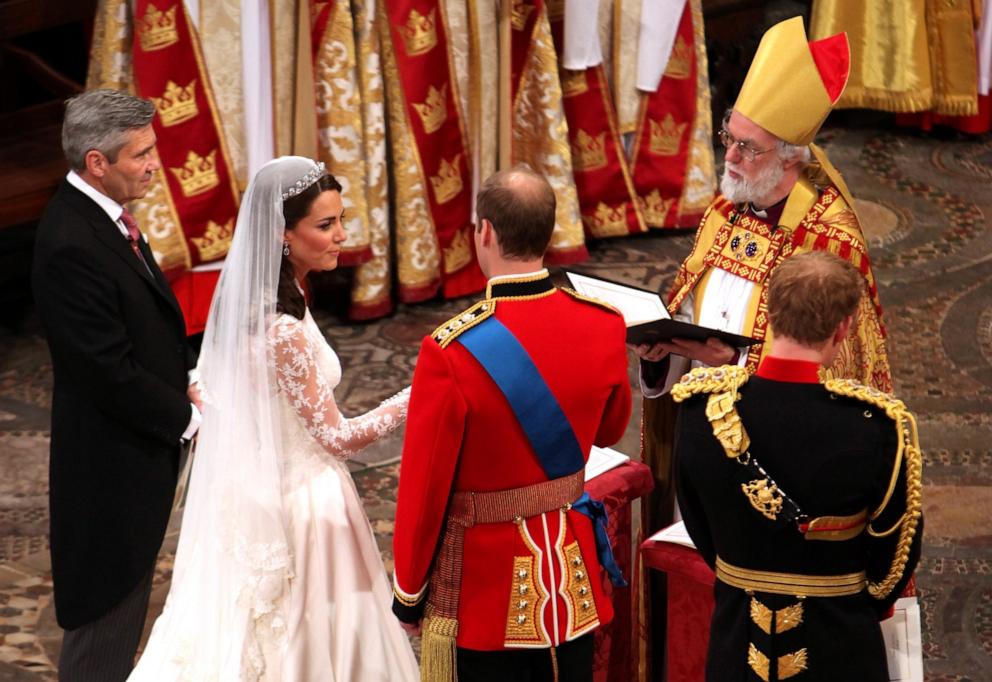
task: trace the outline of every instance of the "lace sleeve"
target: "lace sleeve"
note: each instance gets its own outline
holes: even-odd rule
[[[311,435],[330,455],[345,460],[369,444],[396,429],[405,420],[409,399],[409,388],[404,389],[367,413],[350,419],[343,416],[338,409],[330,385],[320,371],[312,345],[306,336],[301,322],[284,317],[275,324],[270,334],[270,347],[275,366],[278,389],[283,393]]]

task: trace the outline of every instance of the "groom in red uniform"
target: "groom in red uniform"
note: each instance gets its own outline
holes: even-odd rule
[[[603,589],[606,577],[623,584],[609,549],[602,506],[583,493],[584,464],[592,444],[611,445],[621,438],[630,417],[631,404],[623,319],[613,309],[554,286],[542,262],[555,222],[555,195],[545,178],[521,167],[493,175],[482,185],[477,202],[476,255],[489,281],[485,298],[447,322],[423,341],[414,377],[401,469],[394,540],[394,611],[402,622],[415,625],[423,619],[422,679],[427,680],[562,680],[592,680],[593,630],[612,620],[612,606]]]

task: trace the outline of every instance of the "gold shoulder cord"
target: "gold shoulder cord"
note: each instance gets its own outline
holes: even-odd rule
[[[880,409],[895,422],[897,437],[897,450],[888,488],[882,502],[870,516],[867,531],[873,537],[886,537],[899,530],[899,537],[891,566],[885,578],[877,583],[868,582],[868,591],[875,599],[883,599],[888,596],[904,573],[910,550],[921,517],[922,459],[915,417],[906,409],[903,402],[887,394],[849,379],[831,379],[825,383],[825,388],[832,393],[866,402]],[[903,460],[906,467],[906,510],[891,528],[883,531],[876,531],[871,524],[886,508],[895,490]]]
[[[747,451],[750,444],[749,437],[734,405],[739,398],[738,391],[748,380],[749,373],[746,368],[735,366],[694,368],[679,381],[670,391],[675,402],[681,402],[695,395],[703,393],[709,394],[706,410],[706,415],[712,426],[714,435],[719,441],[728,457],[737,458]]]
[[[593,304],[619,315],[623,315],[620,311],[612,305],[600,299],[582,294],[571,288],[562,286],[559,289],[573,298]]]
[[[482,322],[493,314],[496,308],[496,300],[487,299],[478,302],[466,310],[453,317],[435,329],[431,335],[441,348],[445,348],[461,334]]]

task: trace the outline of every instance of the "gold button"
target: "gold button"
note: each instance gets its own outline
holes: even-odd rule
[[[575,572],[575,579],[581,581],[585,576],[585,574],[580,570],[579,570]]]
[[[518,609],[522,610],[526,608],[528,604],[527,600],[520,600],[518,603]]]
[[[527,617],[523,614],[519,614],[516,618],[517,623],[521,625],[525,623]]]
[[[580,586],[579,591],[580,595],[586,595],[589,589],[585,586]]]
[[[519,579],[526,579],[528,575],[528,571],[525,569],[520,569],[517,574]]]
[[[582,603],[582,607],[584,610],[588,610],[591,606],[590,602],[588,600],[584,600]]]
[[[581,557],[577,556],[572,560],[573,565],[577,567],[581,565],[582,561]]]
[[[528,590],[528,586],[525,584],[520,584],[518,587],[519,594],[524,595],[526,594]]]

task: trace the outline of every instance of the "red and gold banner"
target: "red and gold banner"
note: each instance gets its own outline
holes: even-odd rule
[[[452,297],[478,291],[486,284],[474,259],[472,233],[471,158],[457,102],[454,72],[449,53],[443,5],[437,0],[395,0],[386,4],[391,39],[409,126],[416,146],[416,155],[430,214],[442,255],[442,288],[445,296]]]
[[[614,106],[603,66],[599,65],[582,71],[560,70],[560,80],[572,154],[572,163],[582,219],[587,234],[591,237],[612,237],[647,231],[634,188],[617,125]],[[556,14],[550,18],[557,53],[562,53],[563,17]]]
[[[653,227],[693,227],[698,224],[702,211],[683,214],[680,204],[689,164],[689,151],[696,113],[697,65],[691,6],[687,1],[684,8],[667,68],[659,86],[654,93],[642,95],[637,134],[632,153],[631,166],[635,187],[647,224]]]
[[[135,0],[133,55],[135,88],[139,94],[154,101],[157,113],[152,123],[157,136],[157,148],[168,190],[165,197],[181,221],[192,265],[224,259],[230,245],[236,221],[239,199],[215,106],[197,40],[193,32],[183,3],[179,0],[157,4],[148,0]]]
[[[323,43],[324,36],[334,5],[333,0],[309,0],[309,4],[311,24],[311,41],[312,63],[316,66],[318,53]]]

